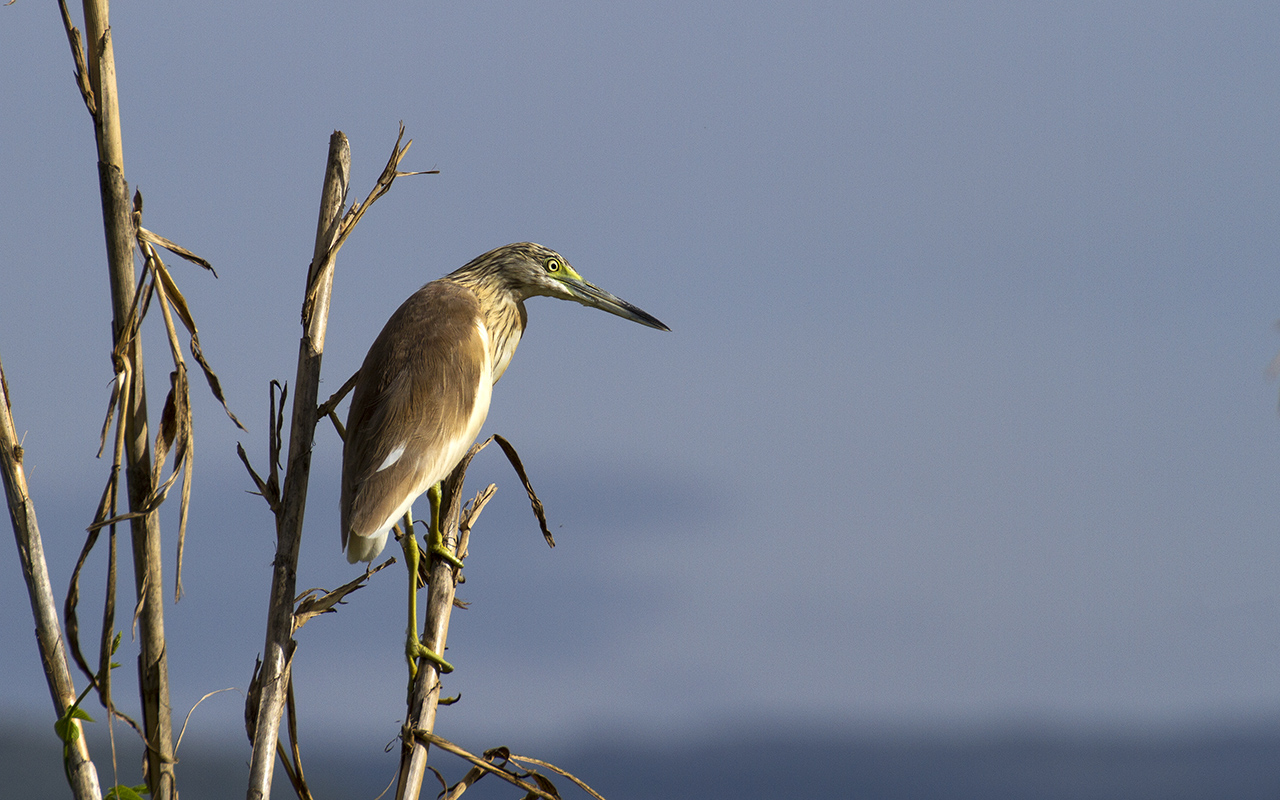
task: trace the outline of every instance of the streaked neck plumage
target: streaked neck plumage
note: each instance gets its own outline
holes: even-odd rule
[[[517,347],[525,327],[527,316],[523,301],[505,286],[499,285],[487,275],[461,274],[456,273],[441,279],[456,283],[473,291],[478,297],[488,335],[492,367],[492,379],[495,384],[505,371]]]

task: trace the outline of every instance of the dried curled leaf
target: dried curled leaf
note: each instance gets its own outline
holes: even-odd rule
[[[253,468],[250,463],[246,452],[241,444],[237,442],[237,452],[258,489],[257,493],[266,500],[273,514],[278,514],[280,506],[280,500],[278,484],[273,484],[263,480]]]
[[[554,547],[555,543],[553,536],[549,530],[543,505],[537,496],[528,478],[522,463],[514,447],[502,436],[495,434],[492,438],[497,441],[521,480],[531,502],[532,508],[540,524],[542,532],[549,546]]]
[[[185,248],[157,234],[138,225],[137,232],[139,240],[158,245],[183,258],[204,268],[217,277],[217,273],[208,261]]]
[[[555,547],[555,541],[549,529],[543,505],[532,486],[520,458],[513,445],[501,435],[495,434],[481,442],[474,444],[445,482],[444,487],[445,502],[443,510],[443,519],[453,519],[456,512],[458,490],[471,460],[490,443],[496,441],[506,455],[521,481],[531,502],[532,509],[539,522],[544,538],[550,547]],[[480,508],[472,512],[473,516],[478,515]]]
[[[125,376],[123,370],[118,365],[116,375],[112,383],[112,387],[107,411],[100,435],[100,446],[97,457],[102,455],[121,394],[122,384]]]
[[[76,82],[89,113],[96,119],[97,113],[96,98],[91,85],[85,57],[83,41],[81,32],[73,24],[65,0],[59,0],[60,9],[63,22],[70,44],[76,69]],[[17,0],[11,0],[5,5],[11,5]]]
[[[331,591],[326,592],[318,588],[309,589],[298,596],[295,600],[294,624],[293,628],[295,632],[313,617],[326,613],[336,612],[337,606],[345,603],[346,596],[363,587],[372,575],[396,562],[393,557],[378,566],[362,574],[355,579]]]
[[[167,267],[157,256],[152,263],[152,267],[171,306],[178,315],[189,334],[195,334],[196,326],[188,305]]]
[[[189,398],[185,376],[185,370],[175,369],[171,374],[171,388],[166,398],[156,436],[152,480],[153,485],[159,484],[162,470],[170,449],[178,435],[181,415],[190,415]]]
[[[230,409],[223,393],[220,381],[205,358],[199,343],[197,334],[193,332],[191,337],[190,348],[193,356],[201,367],[212,392],[214,396],[221,404],[225,412],[235,425],[243,431],[248,432]]]

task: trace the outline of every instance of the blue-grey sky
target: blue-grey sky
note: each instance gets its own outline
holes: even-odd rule
[[[300,301],[330,131],[352,140],[355,199],[376,179],[402,119],[415,142],[403,166],[442,174],[404,179],[369,213],[339,257],[322,395],[342,385],[391,311],[417,287],[497,245],[531,239],[560,250],[585,276],[664,320],[668,335],[569,303],[532,299],[524,342],[496,392],[486,428],[513,440],[546,504],[559,547],[546,549],[517,481],[496,450],[476,462],[471,485],[500,484],[474,538],[448,653],[458,670],[444,688],[465,698],[440,718],[459,737],[535,736],[574,739],[622,731],[706,732],[728,724],[971,725],[1011,719],[1106,725],[1208,724],[1280,712],[1280,420],[1265,366],[1280,346],[1280,81],[1280,11],[1269,3],[681,3],[117,4],[113,19],[128,178],[146,197],[144,225],[208,257],[221,278],[173,265],[232,406],[251,432],[237,433],[196,379],[196,469],[183,601],[168,611],[174,708],[181,714],[208,690],[246,685],[263,638],[274,527],[233,451],[239,440],[265,468],[267,381],[294,379]],[[107,472],[93,456],[109,390],[109,309],[92,134],[55,7],[21,0],[0,10],[0,184],[6,192],[0,346],[56,589],[63,592]],[[403,712],[404,578],[398,566],[300,633],[295,672],[308,730],[380,752]],[[1,575],[0,715],[49,712],[13,550]],[[338,549],[338,438],[322,428],[315,453],[299,587],[335,586],[355,575]],[[240,736],[242,698],[227,693],[207,701],[191,722],[202,735]],[[159,318],[149,319],[148,378],[158,410],[167,372]],[[101,576],[87,581],[82,617],[96,620]]]

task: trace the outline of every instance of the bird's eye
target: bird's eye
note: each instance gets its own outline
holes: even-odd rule
[[[561,264],[559,260],[554,258],[549,258],[546,263],[546,268],[548,272],[553,273],[560,271]]]

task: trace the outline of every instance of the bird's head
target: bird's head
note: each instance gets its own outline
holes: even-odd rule
[[[608,312],[652,328],[670,330],[667,326],[648,313],[583,279],[562,255],[539,244],[524,242],[503,246],[480,256],[450,276],[473,284],[481,291],[505,291],[520,301],[532,296],[543,295],[572,301]]]

